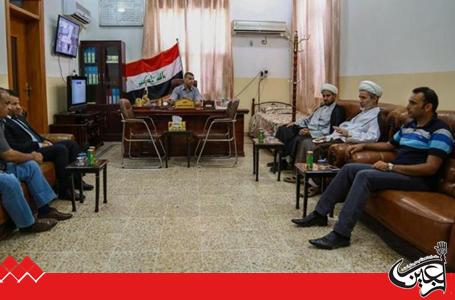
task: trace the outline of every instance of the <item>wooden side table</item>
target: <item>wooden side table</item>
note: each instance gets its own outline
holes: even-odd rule
[[[277,181],[280,181],[281,173],[281,164],[280,164],[284,147],[284,145],[279,139],[272,137],[271,139],[270,136],[267,140],[266,138],[263,143],[259,143],[258,138],[253,138],[253,174],[256,174],[256,182],[259,178],[259,149],[268,149],[273,151],[274,155],[274,165],[276,165],[276,159],[278,153],[278,172]]]
[[[74,162],[67,166],[66,170],[70,172],[71,176],[73,197],[72,202],[72,210],[76,212],[75,197],[75,193],[74,174],[82,175],[82,173],[91,173],[95,174],[96,178],[96,182],[95,189],[96,195],[95,212],[99,212],[99,175],[102,170],[103,174],[103,196],[104,200],[103,203],[107,203],[107,165],[108,161],[104,159],[98,159],[94,165],[90,165],[78,166]],[[82,176],[81,177],[81,184],[79,190],[81,197],[80,203],[83,203],[83,199]]]
[[[187,165],[188,169],[190,167],[191,151],[191,145],[192,131],[167,131],[162,135],[164,135],[165,141],[165,149],[166,153],[165,160],[165,167],[168,168],[169,147],[169,138],[172,136],[176,136],[181,135],[186,136],[187,159]]]
[[[295,166],[297,170],[296,185],[296,209],[299,209],[300,191],[301,179],[304,178],[303,208],[303,218],[307,215],[308,189],[309,181],[310,178],[321,178],[321,190],[323,193],[324,187],[324,179],[329,178],[336,176],[340,169],[331,165],[327,164],[320,164],[314,163],[311,171],[307,169],[306,163],[296,163]]]

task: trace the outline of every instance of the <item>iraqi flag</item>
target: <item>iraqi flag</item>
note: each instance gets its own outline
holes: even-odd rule
[[[172,79],[177,78],[183,78],[183,70],[177,42],[173,47],[162,52],[151,58],[138,60],[127,64],[126,67],[126,87],[127,97],[132,101],[143,96],[145,87],[148,89],[148,97],[151,99],[156,99],[168,95]]]

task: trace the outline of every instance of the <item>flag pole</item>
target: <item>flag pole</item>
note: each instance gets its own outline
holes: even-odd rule
[[[179,44],[179,40],[177,37],[176,40],[177,46],[179,50],[179,56],[182,68],[182,77],[183,79],[183,74],[184,74],[183,70],[184,66],[183,67],[182,57]]]

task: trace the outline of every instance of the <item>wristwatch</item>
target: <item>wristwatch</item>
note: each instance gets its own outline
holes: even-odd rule
[[[389,163],[387,164],[388,168],[388,172],[394,171],[393,170],[394,164],[393,163]]]

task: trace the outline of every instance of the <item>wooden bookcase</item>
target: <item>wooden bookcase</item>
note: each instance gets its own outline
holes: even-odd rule
[[[79,73],[83,76],[87,76],[87,100],[90,104],[86,106],[85,112],[90,114],[95,113],[101,113],[103,122],[99,122],[101,135],[103,141],[117,141],[121,140],[121,119],[118,102],[125,92],[126,83],[125,70],[125,43],[122,41],[113,41],[87,40],[81,42],[79,50]]]
[[[125,90],[125,85],[126,81],[125,74],[125,45],[123,41],[81,41],[79,56],[79,73],[83,76],[87,76],[87,98],[88,102],[93,102],[97,104],[116,104],[123,94]]]

